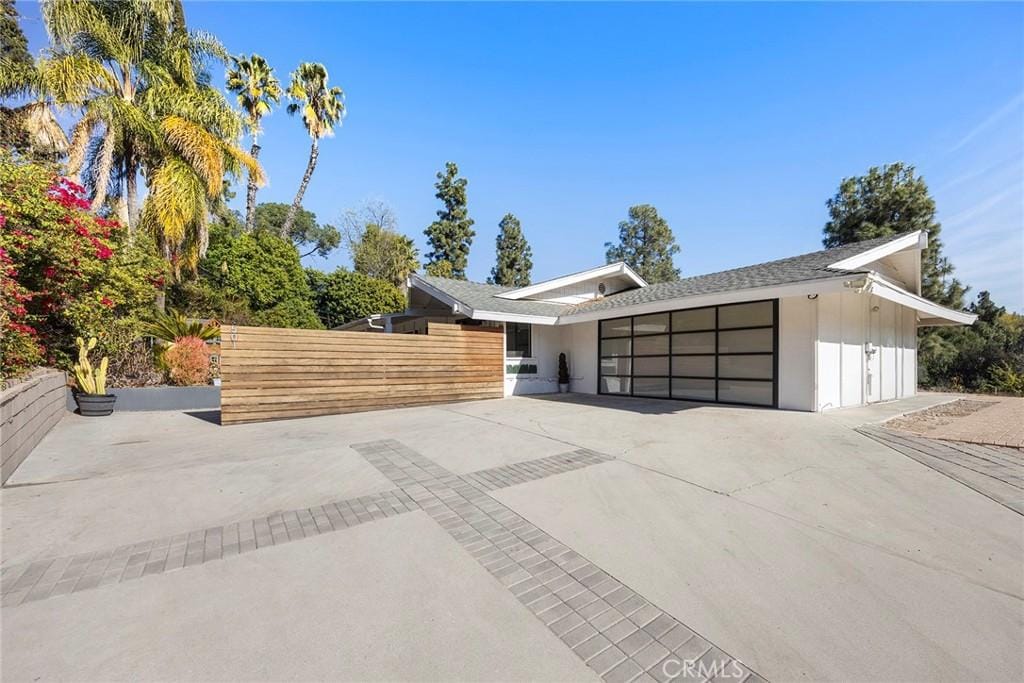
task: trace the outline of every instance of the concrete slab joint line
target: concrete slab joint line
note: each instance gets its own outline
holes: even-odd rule
[[[536,478],[613,459],[595,452],[583,450],[457,477],[396,440],[380,440],[350,446],[392,481],[417,482],[401,489],[420,503],[422,509],[599,676],[608,682],[686,680],[703,680],[720,677],[755,683],[764,679],[622,583],[488,494],[490,490],[522,481],[536,473]]]

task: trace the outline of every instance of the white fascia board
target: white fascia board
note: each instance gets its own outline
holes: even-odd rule
[[[559,319],[554,316],[542,316],[523,314],[476,310],[412,274],[409,284],[422,290],[451,307],[453,312],[478,320],[506,322],[517,322],[547,325],[555,325]]]
[[[494,296],[507,299],[516,300],[533,296],[543,292],[571,285],[580,282],[599,277],[605,277],[615,275],[623,275],[631,279],[640,287],[647,287],[647,282],[624,262],[617,262],[577,273],[545,281],[506,292],[495,294]]]
[[[869,275],[870,285],[869,290],[872,294],[917,311],[921,314],[921,320],[922,326],[942,325],[971,325],[976,321],[977,315],[944,307],[908,291],[889,282],[876,274]]]
[[[409,279],[410,285],[428,293],[432,297],[451,307],[453,313],[461,314],[471,318],[473,317],[473,309],[443,291],[412,274]]]
[[[782,285],[736,290],[703,295],[694,295],[609,309],[558,316],[558,324],[571,324],[682,309],[758,300],[817,294],[848,290],[847,282],[863,282],[863,276],[844,275],[839,277],[818,279]]]
[[[471,317],[477,320],[508,322],[526,323],[542,325],[556,325],[560,318],[552,316],[542,316],[523,314],[507,313],[477,310]]]
[[[871,249],[867,251],[829,265],[827,268],[841,270],[857,270],[868,264],[895,253],[913,247],[922,250],[928,246],[928,236],[925,231],[919,230]]]

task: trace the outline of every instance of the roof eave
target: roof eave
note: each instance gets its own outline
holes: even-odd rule
[[[868,278],[869,284],[868,290],[875,295],[911,309],[916,310],[919,314],[918,326],[945,326],[972,325],[977,319],[977,315],[948,308],[908,291],[888,281],[873,272]]]
[[[777,285],[730,290],[708,294],[698,294],[641,303],[610,309],[604,309],[561,315],[558,324],[570,324],[653,313],[684,308],[690,308],[748,301],[825,293],[847,289],[846,283],[859,280],[852,274],[838,274],[834,276]]]
[[[873,262],[885,257],[913,247],[922,250],[926,248],[928,243],[928,233],[922,230],[918,230],[875,247],[866,251],[830,264],[827,268],[847,271],[861,268]]]
[[[635,271],[624,262],[616,262],[569,275],[560,277],[493,295],[497,297],[512,300],[517,300],[533,296],[542,292],[567,286],[597,277],[615,275],[621,275],[630,279],[639,287],[646,287],[648,283]]]

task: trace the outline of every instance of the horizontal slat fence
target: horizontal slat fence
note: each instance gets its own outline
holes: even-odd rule
[[[447,402],[503,397],[504,359],[503,336],[499,328],[476,328],[430,322],[427,335],[415,335],[223,326],[221,345],[221,424],[227,424],[344,413]]]

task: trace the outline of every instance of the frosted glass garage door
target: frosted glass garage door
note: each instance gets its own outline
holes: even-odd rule
[[[599,393],[606,394],[769,406],[777,406],[777,300],[767,300],[619,318],[600,322],[599,347],[600,363]]]

